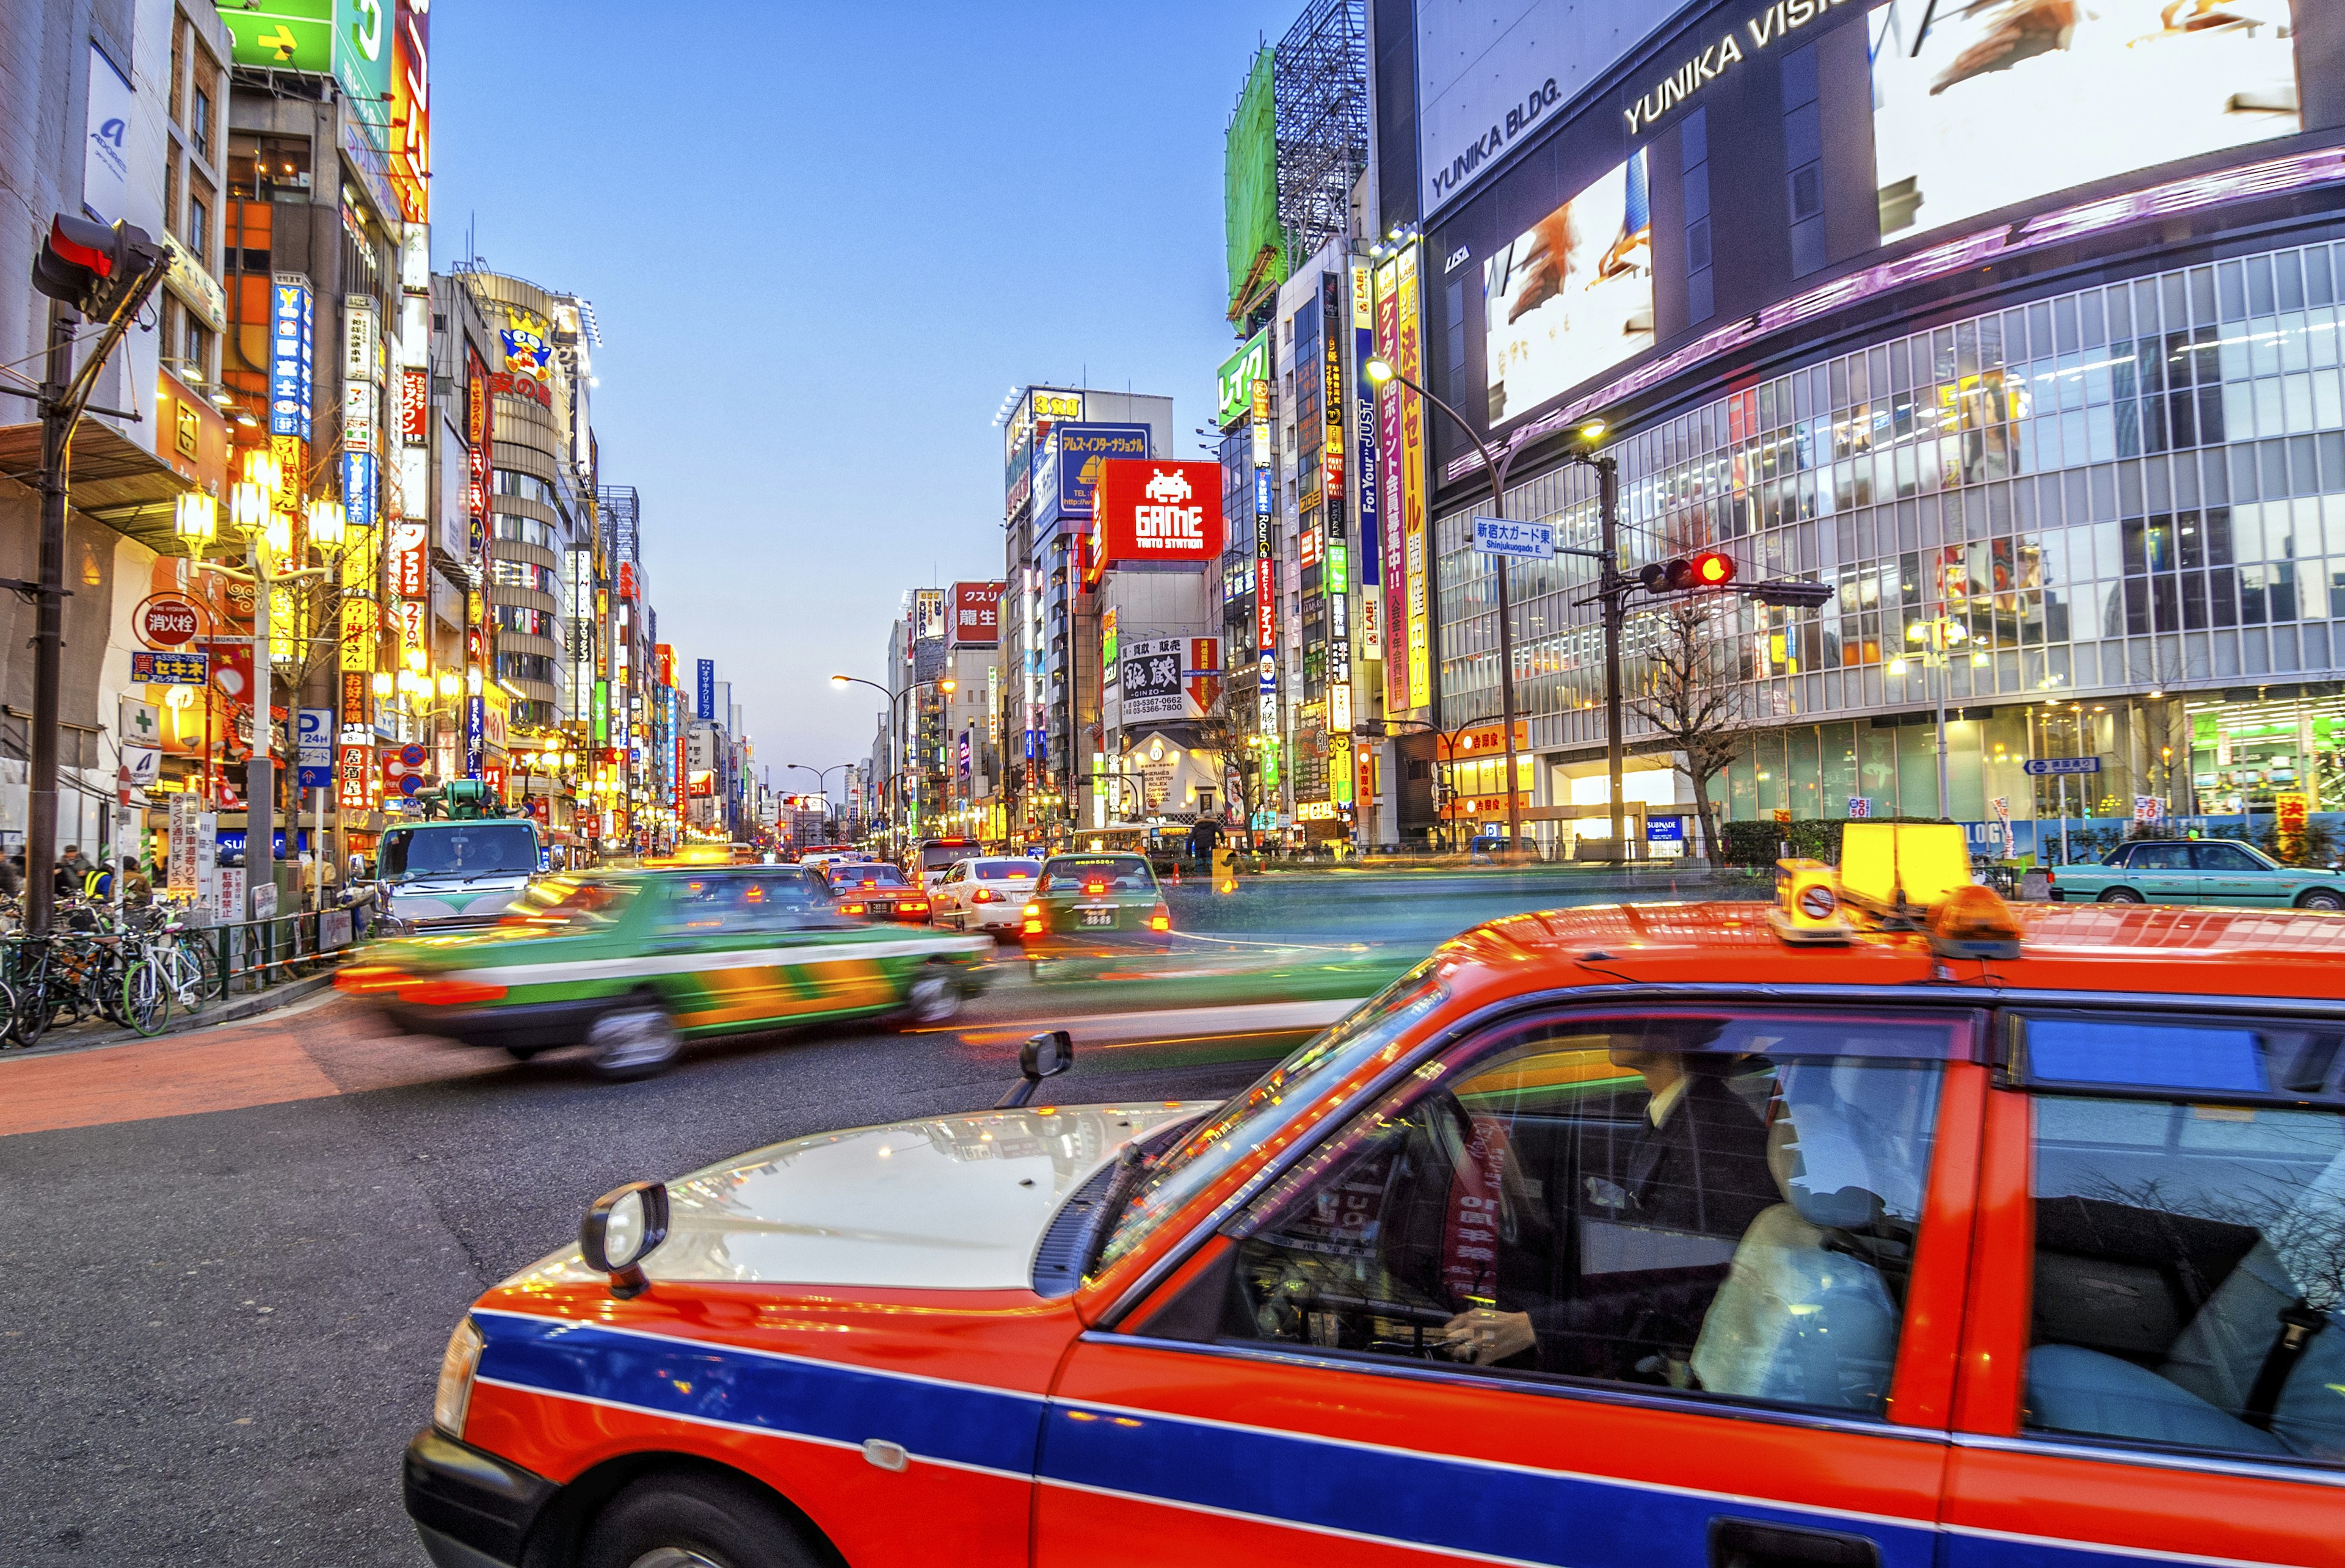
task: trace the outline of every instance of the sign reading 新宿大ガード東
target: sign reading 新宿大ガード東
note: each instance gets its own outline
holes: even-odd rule
[[[2102,771],[2102,761],[2096,756],[2030,759],[2023,763],[2023,774],[2034,776],[2094,774]]]
[[[1526,559],[1551,559],[1555,552],[1555,531],[1552,524],[1545,522],[1516,521],[1478,515],[1472,518],[1474,535],[1473,548],[1477,552]]]

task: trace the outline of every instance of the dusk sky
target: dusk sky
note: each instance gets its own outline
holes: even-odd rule
[[[1298,0],[1185,0],[1165,5],[716,4],[674,7],[501,0],[438,10],[433,17],[434,262],[442,268],[473,245],[488,267],[591,299],[604,332],[594,410],[604,482],[638,488],[653,604],[680,659],[716,658],[777,788],[788,762],[827,766],[868,754],[880,701],[866,688],[832,689],[834,670],[880,680],[888,623],[907,589],[1001,574],[1002,433],[990,422],[1010,386],[1039,381],[1172,395],[1182,456],[1196,455],[1191,428],[1209,420],[1213,372],[1225,355],[1222,134],[1254,46],[1291,25]]]

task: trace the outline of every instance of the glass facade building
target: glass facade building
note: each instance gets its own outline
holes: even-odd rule
[[[2315,811],[2345,804],[2332,739],[2345,592],[2345,404],[2339,325],[2345,246],[2321,242],[2201,261],[1964,316],[1808,362],[1607,439],[1619,467],[1621,566],[1721,547],[1752,577],[1812,579],[1837,591],[1819,612],[1722,601],[1714,627],[1733,647],[1737,711],[1751,740],[1711,792],[1732,817],[1943,814],[1980,824],[2009,814],[2021,854],[2035,846],[2034,824],[2137,814],[2239,818],[2301,792]],[[1513,566],[1518,703],[1541,754],[1582,759],[1604,746],[1603,658],[1592,562],[1561,557]],[[1498,713],[1497,632],[1491,559],[1470,551],[1471,484],[1436,519],[1438,663],[1447,723]],[[1561,544],[1597,542],[1595,472],[1568,462],[1509,486],[1508,516],[1554,520]],[[1634,694],[1659,619],[1629,600],[1625,686]],[[2039,779],[2020,764],[2047,756],[2096,758],[2097,773]],[[1950,798],[1939,802],[1935,717],[1944,700]]]

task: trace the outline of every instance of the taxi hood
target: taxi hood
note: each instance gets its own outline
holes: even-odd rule
[[[1042,1233],[1065,1200],[1127,1143],[1171,1122],[1197,1116],[1216,1102],[1155,1102],[1145,1105],[1034,1108],[935,1118],[822,1134],[776,1144],[671,1181],[669,1237],[642,1264],[650,1280],[917,1289],[1028,1289]],[[597,1279],[573,1247],[517,1276],[509,1284]]]

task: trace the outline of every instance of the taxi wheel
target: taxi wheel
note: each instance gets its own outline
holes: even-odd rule
[[[2345,897],[2332,890],[2316,889],[2304,894],[2297,901],[2297,907],[2309,910],[2333,912],[2345,909]]]
[[[949,968],[939,964],[924,967],[913,979],[907,990],[904,1015],[912,1023],[931,1025],[946,1022],[959,1011],[962,996],[958,980]]]
[[[2133,889],[2123,887],[2112,887],[2098,895],[2096,902],[2106,904],[2137,905],[2146,902],[2141,895]]]
[[[812,1568],[820,1559],[802,1543],[803,1527],[754,1488],[718,1477],[689,1474],[647,1478],[628,1487],[603,1510],[589,1528],[579,1560],[583,1568]]]
[[[585,1037],[594,1068],[603,1077],[616,1080],[642,1077],[661,1071],[674,1062],[680,1051],[680,1038],[665,1011],[655,1001],[636,1000],[595,1020]]]

